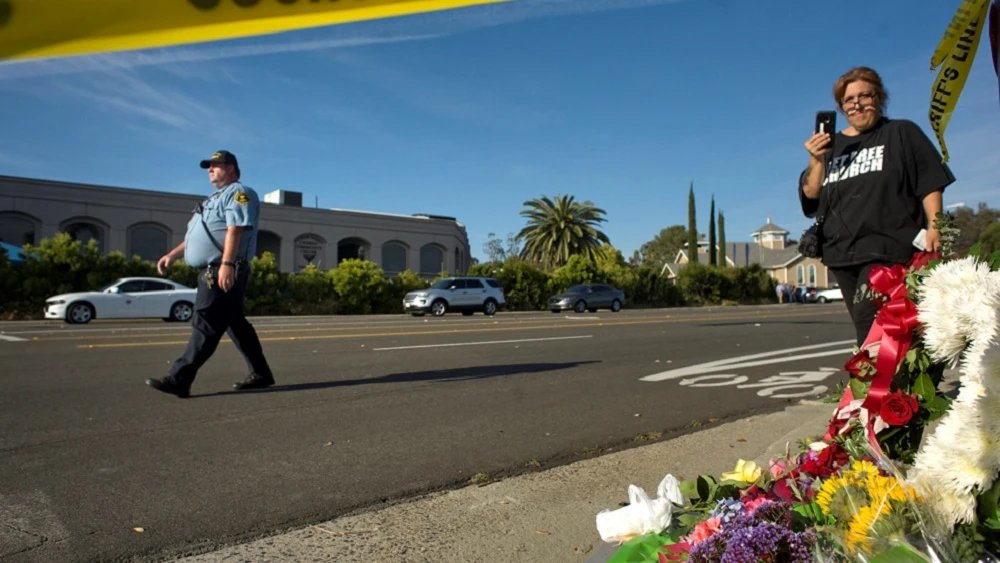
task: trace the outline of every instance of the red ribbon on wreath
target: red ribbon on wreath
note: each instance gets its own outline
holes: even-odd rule
[[[875,374],[866,397],[860,406],[868,412],[866,431],[867,438],[875,452],[881,455],[882,451],[874,431],[874,419],[881,411],[882,404],[889,393],[892,381],[899,366],[912,344],[913,331],[919,325],[917,305],[909,298],[905,280],[910,266],[915,270],[922,268],[931,259],[938,257],[938,253],[917,253],[906,267],[898,264],[891,267],[877,266],[872,268],[869,278],[871,291],[886,298],[867,337],[861,347],[862,351],[878,341],[879,345],[875,366]],[[853,394],[848,386],[838,406],[837,413],[854,400]],[[832,424],[824,439],[828,441],[833,438],[834,433]]]
[[[867,346],[876,341],[880,341],[875,367],[876,372],[869,391],[862,407],[874,414],[879,413],[885,397],[889,393],[890,385],[900,363],[910,348],[914,329],[919,325],[917,308],[914,302],[909,299],[905,281],[907,270],[904,266],[898,264],[888,268],[879,265],[873,268],[870,277],[871,287],[873,291],[888,298],[877,314],[875,322],[863,346]]]

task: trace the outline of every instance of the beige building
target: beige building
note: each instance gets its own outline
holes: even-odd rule
[[[752,264],[760,264],[774,278],[779,282],[798,286],[802,285],[824,289],[836,285],[836,281],[822,262],[818,259],[805,257],[799,253],[796,246],[789,244],[788,231],[772,223],[769,218],[766,224],[751,234],[752,242],[727,242],[725,250],[727,264],[731,266],[746,266]],[[673,264],[666,264],[665,269],[669,270],[669,277],[673,278],[684,264],[688,262],[687,248],[680,250]],[[704,264],[708,262],[708,240],[699,240],[698,254],[700,263]]]
[[[390,276],[407,269],[432,279],[441,272],[464,273],[470,265],[470,247],[465,226],[453,218],[419,214],[409,215],[302,207],[302,193],[283,191],[262,194],[258,255],[268,250],[276,256],[281,272],[296,272],[311,263],[326,271],[346,258],[362,258],[375,262]],[[154,261],[183,241],[193,210],[206,197],[144,190],[97,186],[0,175],[0,241],[19,246],[28,243],[35,244],[60,232],[66,232],[78,240],[96,239],[103,253],[118,251]]]

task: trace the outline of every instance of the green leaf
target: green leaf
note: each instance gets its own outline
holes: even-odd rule
[[[867,395],[868,386],[865,383],[853,378],[851,378],[849,382],[849,386],[851,390],[852,394],[855,399],[864,399]]]
[[[694,501],[699,498],[697,481],[692,480],[685,480],[680,483],[679,488],[682,494],[688,499]]]
[[[680,525],[688,529],[694,528],[698,524],[707,519],[708,515],[695,512],[688,512],[678,516],[677,521]]]
[[[657,553],[664,544],[676,543],[669,538],[656,534],[645,534],[634,538],[624,543],[608,561],[608,563],[654,563],[658,562]]]
[[[714,477],[710,475],[702,475],[698,477],[697,485],[698,496],[701,501],[712,501],[714,494],[718,488],[718,485]]]
[[[729,498],[737,498],[741,489],[747,488],[747,484],[743,482],[728,480],[724,480],[719,483],[716,493],[716,499]]]
[[[968,254],[975,257],[980,258],[981,242],[975,242],[970,248]]]
[[[998,502],[1000,502],[1000,479],[994,481],[990,489],[989,489],[979,496],[977,513],[981,521],[985,521],[989,519],[996,519],[998,515]]]
[[[875,558],[871,559],[871,563],[925,563],[930,560],[907,547],[909,546],[900,545],[896,545],[888,550],[880,553]]]
[[[939,394],[927,407],[927,409],[931,414],[928,421],[932,421],[942,417],[943,415],[947,413],[951,406],[952,401],[948,398]]]
[[[805,504],[794,504],[793,511],[811,522],[825,522],[825,517],[821,509],[817,503],[813,502]]]
[[[928,374],[924,373],[921,373],[914,383],[912,389],[923,401],[926,404],[932,403],[935,400],[936,390]]]

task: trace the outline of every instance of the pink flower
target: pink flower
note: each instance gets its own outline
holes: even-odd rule
[[[722,523],[721,517],[717,516],[703,521],[696,525],[691,534],[680,538],[680,541],[690,544],[692,547],[708,539],[720,531]]]
[[[762,504],[769,501],[769,499],[762,495],[752,499],[745,497],[742,499],[744,504],[744,513],[749,514],[756,508]]]
[[[772,477],[776,478],[784,474],[787,468],[785,463],[781,461],[776,461],[772,460],[770,464],[770,472]]]

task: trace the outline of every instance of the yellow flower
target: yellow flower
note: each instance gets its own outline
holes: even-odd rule
[[[816,502],[822,510],[824,514],[829,514],[830,506],[837,491],[841,488],[846,485],[846,481],[839,477],[832,477],[823,483],[815,498]]]
[[[879,512],[877,507],[869,506],[864,506],[859,509],[857,513],[851,521],[846,539],[849,548],[853,551],[862,550],[867,551],[871,543],[872,535],[872,531],[879,516]]]
[[[876,465],[866,460],[855,460],[848,470],[843,471],[842,475],[846,480],[855,479],[864,483],[873,477],[882,476]]]
[[[720,476],[724,480],[740,481],[746,483],[752,483],[759,479],[762,473],[761,468],[757,466],[755,462],[739,459],[734,471],[724,473]]]
[[[868,481],[867,486],[872,505],[877,506],[883,502],[887,505],[893,501],[904,503],[909,500],[908,493],[912,497],[917,496],[911,487],[907,487],[893,477],[874,476]],[[888,509],[883,510],[885,513]]]
[[[869,502],[868,490],[863,483],[857,483],[854,479],[849,480],[837,477],[832,477],[823,484],[815,500],[825,515],[834,517],[838,527],[845,528],[862,506],[866,506]]]

